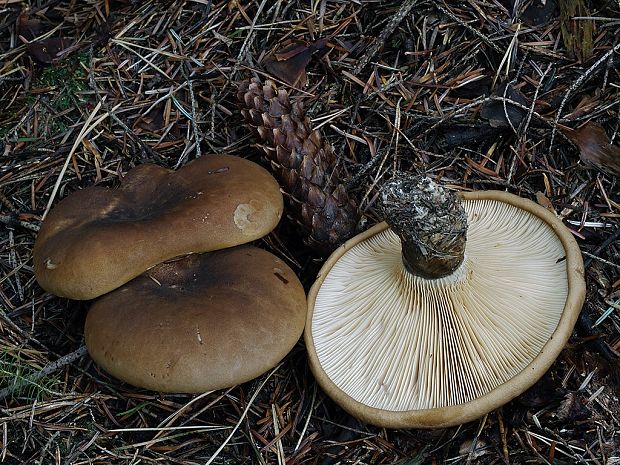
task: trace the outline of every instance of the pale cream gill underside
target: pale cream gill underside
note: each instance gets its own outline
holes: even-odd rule
[[[432,281],[414,277],[404,270],[401,260],[400,240],[389,229],[350,249],[331,269],[317,296],[312,322],[312,335],[321,366],[332,381],[349,396],[372,407],[396,411],[442,407],[467,402],[488,392],[517,374],[537,356],[558,324],[568,292],[563,248],[552,229],[537,217],[503,202],[481,200],[463,202],[470,218],[465,261],[452,276]]]

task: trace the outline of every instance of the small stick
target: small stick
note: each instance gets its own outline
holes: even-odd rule
[[[387,39],[391,35],[401,22],[409,13],[413,7],[417,2],[417,0],[407,0],[402,3],[400,8],[383,30],[375,42],[368,48],[366,52],[359,61],[353,72],[355,74],[359,74],[362,70],[370,61],[384,44]]]
[[[282,366],[278,365],[269,373],[258,387],[254,393],[248,401],[247,405],[236,424],[229,435],[225,440],[212,455],[206,463],[205,465],[209,465],[217,458],[220,453],[228,444],[244,420],[253,404],[256,398],[263,388],[275,372]]]
[[[191,121],[194,138],[195,142],[196,150],[196,158],[200,158],[202,154],[201,153],[200,142],[202,138],[197,123],[197,104],[194,93],[193,85],[193,81],[187,73],[185,67],[182,67],[183,74],[188,84],[189,93],[191,104]]]
[[[591,265],[595,257],[599,259],[598,255],[610,245],[617,240],[620,239],[620,228],[619,228],[610,236],[598,247],[590,254],[588,254],[589,258],[585,261],[584,266],[585,269],[588,269]]]
[[[33,384],[42,378],[51,374],[81,358],[87,353],[86,347],[82,346],[75,351],[61,357],[55,361],[47,364],[40,370],[37,372],[15,381],[12,385],[0,390],[0,400],[1,400],[10,395],[15,391],[23,387],[28,384]]]
[[[481,39],[484,43],[492,48],[497,52],[501,54],[506,53],[502,49],[489,38],[482,33],[477,29],[468,24],[460,19],[450,11],[437,3],[435,6],[438,9],[460,25],[464,27]]]
[[[569,99],[578,88],[593,75],[597,68],[620,50],[620,44],[617,44],[599,59],[576,80],[572,84],[566,92],[556,113],[552,130],[551,138],[549,146],[549,154],[553,147],[558,124],[562,112]]]
[[[19,227],[33,231],[38,232],[40,228],[38,225],[33,224],[23,221],[17,219],[10,216],[0,215],[0,222],[10,227]]]

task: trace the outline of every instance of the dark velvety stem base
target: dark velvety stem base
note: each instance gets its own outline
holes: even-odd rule
[[[458,196],[429,178],[416,176],[398,175],[383,186],[381,192],[381,200],[386,222],[401,239],[403,250],[403,261],[408,271],[415,275],[430,279],[440,278],[450,274],[462,263],[465,249],[467,226],[467,215]]]

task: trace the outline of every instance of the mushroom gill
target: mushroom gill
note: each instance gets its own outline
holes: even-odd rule
[[[452,274],[436,279],[427,279],[409,273],[403,265],[400,239],[386,224],[378,225],[342,255],[328,271],[316,296],[311,323],[311,334],[320,366],[335,385],[354,400],[374,408],[395,411],[430,409],[462,404],[480,397],[508,381],[528,366],[539,354],[556,329],[565,307],[568,293],[566,253],[553,228],[545,221],[525,210],[501,201],[480,199],[463,201],[469,224],[464,260]]]

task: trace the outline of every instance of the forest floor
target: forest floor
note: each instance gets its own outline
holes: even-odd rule
[[[87,1],[0,0],[0,463],[13,464],[206,464],[575,464],[620,465],[620,310],[620,133],[620,6],[617,2],[469,0],[465,2],[341,0],[166,1],[94,0]],[[40,289],[33,274],[32,247],[45,212],[70,193],[95,184],[112,188],[131,167],[149,162],[174,169],[203,154],[230,152],[267,165],[250,132],[243,126],[236,98],[238,82],[253,76],[276,79],[295,100],[301,100],[314,123],[332,145],[347,178],[355,180],[350,191],[369,226],[377,221],[374,205],[378,185],[396,170],[424,174],[455,188],[465,190],[500,189],[529,198],[554,211],[571,230],[584,255],[588,291],[582,317],[564,351],[542,379],[522,395],[481,419],[457,427],[434,430],[390,430],[363,424],[347,414],[320,390],[309,370],[302,340],[274,371],[246,384],[199,395],[162,394],[126,385],[97,368],[84,349],[83,326],[89,303],[58,298]],[[309,288],[323,259],[302,243],[294,224],[286,215],[278,229],[256,244],[283,257]]]

